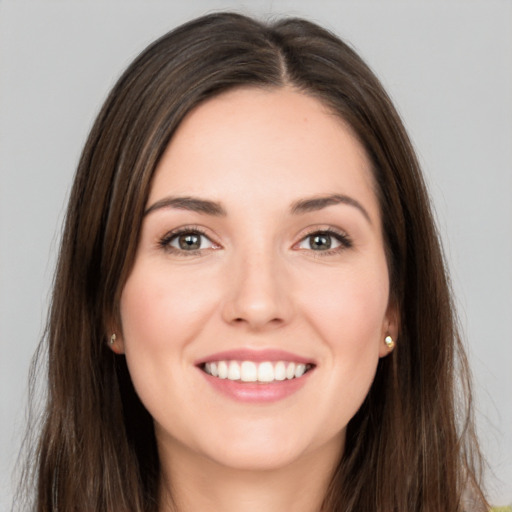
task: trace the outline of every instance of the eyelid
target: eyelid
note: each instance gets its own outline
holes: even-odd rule
[[[185,225],[173,229],[167,232],[157,240],[157,244],[160,248],[168,252],[183,256],[196,255],[205,251],[221,249],[221,247],[205,229],[200,226],[194,225]],[[212,245],[212,247],[196,249],[187,251],[171,245],[171,242],[183,234],[197,234],[209,240]]]
[[[307,228],[305,232],[301,233],[299,241],[294,244],[293,249],[302,250],[315,253],[315,256],[322,256],[337,253],[352,247],[353,243],[351,237],[344,231],[338,228],[335,228],[331,226],[324,226],[320,225]],[[331,236],[338,241],[340,246],[323,251],[315,251],[312,249],[308,249],[297,247],[309,237],[316,234],[322,234]]]
[[[221,249],[222,247],[209,232],[209,230],[197,225],[185,225],[172,229],[167,232],[157,240],[158,247],[168,252],[183,256],[188,256],[197,255],[202,252]],[[353,243],[349,235],[343,230],[330,226],[320,225],[307,228],[300,236],[299,240],[293,244],[292,249],[305,251],[315,253],[315,256],[320,256],[334,254],[353,247]],[[183,234],[188,234],[188,233],[200,235],[210,241],[213,247],[202,248],[190,250],[184,250],[170,245],[170,242]],[[309,237],[316,234],[323,234],[335,238],[339,245],[336,247],[325,250],[320,250],[316,251],[312,249],[302,248],[298,246]]]

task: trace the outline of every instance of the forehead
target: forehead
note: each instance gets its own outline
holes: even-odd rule
[[[364,149],[349,126],[338,116],[329,111],[319,100],[290,88],[267,89],[255,88],[242,88],[229,91],[201,104],[186,116],[174,135],[157,168],[153,181],[149,203],[170,194],[206,195],[217,200],[229,199],[230,192],[247,194],[247,198],[255,196],[269,200],[273,197],[293,201],[296,195],[326,194],[335,192],[363,196],[374,195],[371,165]],[[370,201],[375,203],[375,196]]]

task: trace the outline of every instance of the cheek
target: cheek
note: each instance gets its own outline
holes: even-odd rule
[[[140,349],[144,347],[168,349],[177,344],[183,344],[194,335],[195,331],[200,329],[205,315],[212,307],[215,301],[204,285],[199,293],[195,293],[198,278],[175,270],[173,271],[151,263],[142,267],[135,267],[126,284],[121,297],[121,317],[126,351],[135,348]]]
[[[131,378],[139,396],[147,408],[151,410],[151,397],[157,397],[159,393],[157,382],[155,376],[163,372],[168,373],[164,367],[165,361],[162,355],[174,348],[169,343],[169,338],[167,324],[173,322],[172,313],[173,309],[165,290],[165,284],[157,281],[152,275],[145,275],[136,265],[126,283],[121,296],[120,306],[123,346]]]
[[[331,274],[323,287],[313,283],[304,283],[305,287],[310,292],[301,294],[303,298],[301,307],[303,315],[308,319],[308,323],[323,342],[329,354],[328,363],[333,365],[333,376],[343,388],[344,395],[353,398],[356,402],[364,399],[374,377],[386,328],[386,315],[388,303],[389,286],[386,268],[385,263],[359,269],[354,267],[349,271],[341,271]]]
[[[182,410],[187,406],[185,398],[176,392],[190,377],[190,360],[188,348],[203,329],[209,317],[215,309],[216,301],[210,287],[203,287],[200,293],[195,293],[200,280],[204,280],[204,276],[169,269],[165,264],[149,260],[142,260],[136,264],[124,287],[121,297],[120,308],[122,327],[122,337],[126,359],[132,381],[139,397],[155,420],[167,425],[173,411]]]
[[[122,292],[120,307],[123,345],[127,363],[134,386],[141,399],[153,416],[161,412],[159,404],[169,399],[174,389],[188,376],[186,372],[188,348],[201,331],[215,307],[215,301],[208,289],[204,288],[201,293],[194,293],[198,284],[197,278],[175,270],[171,271],[165,265],[149,260],[136,264]]]
[[[358,345],[365,345],[364,341],[375,340],[382,332],[385,327],[386,314],[388,305],[389,285],[385,266],[379,266],[341,270],[331,273],[323,284],[317,281],[305,282],[303,287],[302,300],[303,309],[315,325],[327,334],[332,343],[352,342]]]

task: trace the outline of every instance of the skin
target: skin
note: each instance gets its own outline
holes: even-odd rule
[[[155,172],[144,221],[135,263],[121,296],[121,322],[113,349],[125,353],[132,380],[141,399],[153,417],[162,467],[161,510],[167,510],[170,481],[178,510],[225,511],[318,511],[343,447],[346,425],[361,405],[371,385],[379,358],[390,353],[384,342],[385,335],[397,336],[396,315],[389,303],[389,282],[379,208],[368,158],[350,129],[337,117],[328,112],[319,101],[290,88],[268,89],[245,88],[227,92],[197,107],[180,125]],[[305,385],[292,395],[276,402],[254,404],[236,401],[214,390],[195,363],[214,353],[243,347],[254,350],[283,349],[316,362]],[[158,208],[167,197],[195,197],[221,204],[225,215],[215,215],[172,206]],[[339,194],[352,200],[298,213],[290,210],[300,200]],[[179,227],[204,231],[199,250],[186,252],[172,233]],[[331,250],[312,245],[311,233],[333,230],[342,235],[341,242],[331,237]]]

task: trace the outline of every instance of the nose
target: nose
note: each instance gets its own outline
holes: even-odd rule
[[[227,278],[228,284],[222,311],[223,320],[231,324],[245,325],[249,330],[257,331],[280,326],[289,322],[292,316],[293,311],[290,279],[283,263],[277,255],[260,253],[240,254],[236,260],[230,266],[229,274]]]

